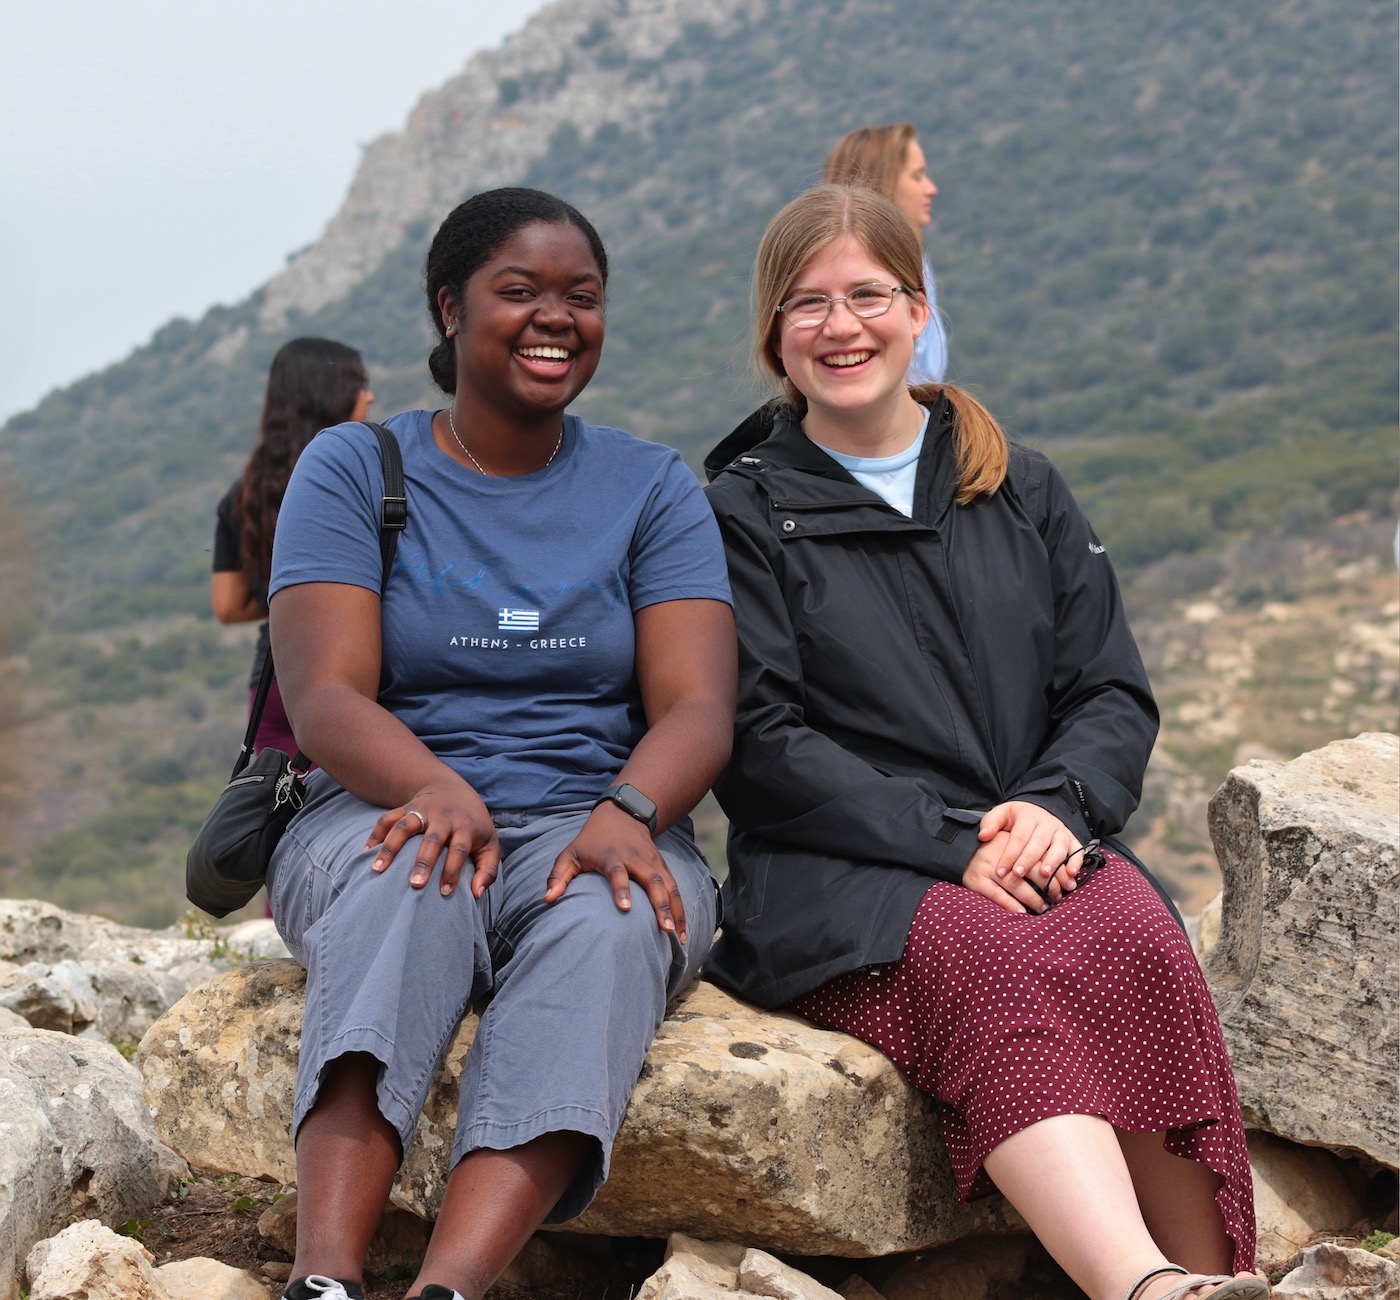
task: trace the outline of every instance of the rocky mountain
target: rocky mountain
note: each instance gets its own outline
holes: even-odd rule
[[[205,611],[213,506],[250,449],[267,361],[287,336],[316,332],[346,339],[366,353],[383,412],[432,401],[419,268],[428,237],[445,210],[469,193],[501,182],[534,184],[568,196],[598,224],[613,257],[607,351],[580,411],[680,447],[692,463],[756,401],[743,359],[749,260],[768,215],[817,176],[828,145],[853,124],[914,119],[940,189],[929,245],[952,338],[953,378],[977,391],[1019,439],[1047,448],[1069,475],[1123,571],[1168,718],[1140,828],[1192,893],[1191,870],[1209,869],[1202,801],[1244,746],[1285,756],[1351,730],[1396,726],[1395,599],[1388,544],[1395,514],[1397,13],[1379,0],[1286,0],[1269,7],[1172,0],[1148,7],[1076,0],[577,0],[553,6],[419,103],[402,132],[375,141],[326,234],[247,301],[167,325],[127,360],[53,395],[0,430],[0,580],[11,702],[0,705],[0,787],[12,832],[0,852],[0,889],[159,924],[182,908],[175,863],[230,760],[249,652],[246,632],[217,629]],[[1299,636],[1272,650],[1301,609]]]

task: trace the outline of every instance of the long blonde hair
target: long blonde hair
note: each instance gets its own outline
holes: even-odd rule
[[[922,252],[919,239],[905,213],[873,189],[860,185],[820,185],[787,204],[770,222],[759,246],[752,282],[752,362],[759,376],[801,416],[806,414],[807,400],[787,376],[775,347],[780,324],[777,310],[804,266],[842,236],[852,236],[907,289],[922,294]],[[953,433],[959,484],[956,500],[961,505],[996,491],[1005,479],[1009,452],[1006,434],[985,407],[971,395],[949,384],[930,384],[917,388],[914,395],[928,400],[942,393],[953,406]]]
[[[823,182],[827,184],[845,185],[860,184],[876,190],[887,198],[893,200],[900,171],[904,165],[910,143],[917,138],[917,130],[912,123],[905,122],[856,129],[844,136],[831,151],[826,161]]]

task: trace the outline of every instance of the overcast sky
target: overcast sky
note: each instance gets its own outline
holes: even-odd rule
[[[0,391],[0,423],[63,384],[122,358],[175,315],[196,319],[213,304],[237,302],[277,272],[288,256],[316,239],[346,194],[364,145],[386,131],[400,129],[420,96],[460,71],[474,51],[497,46],[547,0],[289,0],[31,0],[6,6],[0,43]]]

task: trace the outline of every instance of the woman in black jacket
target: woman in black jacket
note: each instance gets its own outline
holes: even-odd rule
[[[1252,1273],[1255,1231],[1248,1154],[1225,1046],[1206,985],[1174,912],[1113,835],[1135,808],[1158,717],[1106,554],[1059,476],[1042,456],[1008,444],[995,420],[970,396],[946,385],[909,390],[904,379],[915,340],[927,322],[918,239],[898,209],[870,190],[829,186],[802,195],[772,221],[755,269],[755,359],[783,393],[715,450],[709,494],[726,542],[741,643],[740,699],[733,759],[715,789],[732,825],[724,930],[706,973],[762,1005],[789,1007],[875,1044],[943,1105],[945,1135],[962,1196],[1003,1191],[1078,1285],[1103,1300],[1266,1297],[1269,1284]]]

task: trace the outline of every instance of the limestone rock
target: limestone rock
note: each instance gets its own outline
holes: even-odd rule
[[[0,1297],[12,1285],[30,1248],[80,1219],[95,1218],[120,1223],[164,1200],[175,1177],[187,1171],[181,1161],[158,1141],[142,1096],[140,1074],[110,1046],[28,1028],[0,1031]]]
[[[775,1300],[842,1300],[838,1294],[763,1251],[751,1249],[745,1253],[738,1272],[738,1280],[741,1293],[775,1298]]]
[[[1326,1243],[1303,1250],[1300,1264],[1274,1287],[1274,1300],[1393,1300],[1400,1295],[1400,1263],[1363,1250]]]
[[[249,965],[226,972],[189,993],[154,1024],[143,1039],[135,1059],[145,1081],[145,1093],[161,1137],[196,1168],[213,1173],[234,1173],[289,1185],[295,1183],[295,1159],[288,1129],[292,1111],[306,972],[291,959]]]
[[[674,1229],[709,1238],[738,1238],[792,1254],[874,1255],[925,1247],[975,1232],[1021,1230],[1020,1220],[996,1197],[967,1207],[957,1203],[933,1104],[907,1084],[885,1057],[850,1037],[814,1028],[796,1017],[759,1011],[702,982],[677,999],[652,1048],[615,1148],[611,1179],[574,1231],[607,1235],[665,1237]],[[137,1057],[161,1137],[197,1167],[291,1183],[296,1171],[287,1127],[292,1105],[305,974],[295,963],[273,961],[227,972],[184,998],[147,1033]],[[448,1051],[393,1194],[394,1203],[429,1221],[437,1216],[453,1140],[458,1080],[478,1020],[469,1013]]]
[[[887,1300],[883,1293],[870,1284],[867,1280],[857,1274],[853,1274],[837,1288],[837,1293],[845,1300]]]
[[[187,935],[178,927],[162,932],[120,925],[104,918],[74,914],[37,900],[0,900],[0,1010],[17,1015],[33,1027],[134,1046],[154,1021],[189,990],[244,957],[287,954],[270,921],[249,922],[222,930],[201,922],[197,934]]]
[[[26,1265],[30,1300],[171,1300],[158,1279],[150,1252],[134,1239],[118,1235],[98,1221],[89,1219],[74,1223],[50,1239],[39,1243],[30,1251]],[[266,1300],[266,1292],[257,1300]]]
[[[1364,1207],[1341,1162],[1328,1151],[1300,1146],[1257,1132],[1248,1135],[1258,1234],[1257,1256],[1263,1260],[1287,1260],[1321,1234],[1346,1232],[1361,1217]]]
[[[164,1265],[156,1270],[158,1282],[164,1289],[170,1300],[268,1300],[269,1292],[267,1286],[253,1275],[209,1258],[195,1257]]]
[[[816,1028],[794,1015],[761,1011],[702,981],[677,999],[653,1044],[615,1147],[612,1176],[576,1228],[614,1235],[661,1236],[674,1229],[707,1239],[737,1239],[793,1254],[867,1256],[921,1248],[980,1231],[1004,1231],[1021,1222],[999,1197],[967,1206],[957,1203],[934,1103],[909,1085],[883,1054],[846,1035]]]
[[[747,1251],[747,1247],[728,1241],[708,1242],[699,1240],[682,1233],[672,1233],[668,1239],[666,1253],[666,1264],[675,1261],[675,1270],[669,1275],[678,1279],[683,1276],[689,1277],[697,1284],[715,1289],[732,1291],[737,1289],[738,1272]]]
[[[676,1232],[668,1240],[667,1257],[661,1269],[644,1283],[635,1300],[729,1300],[733,1297],[763,1296],[778,1300],[842,1300],[841,1296],[765,1252],[726,1242],[703,1242]]]
[[[1223,902],[1221,893],[1217,892],[1205,905],[1195,923],[1193,938],[1193,946],[1199,959],[1204,959],[1214,946],[1219,936]]]
[[[1400,1019],[1395,1015],[1394,992],[1400,981],[1400,951],[1395,932],[1400,804],[1397,800],[1400,738],[1374,733],[1331,744],[1285,764],[1258,762],[1234,769],[1210,803],[1210,829],[1224,877],[1224,902],[1220,937],[1204,964],[1232,1056],[1246,1123],[1296,1142],[1363,1154],[1393,1169],[1400,1165],[1395,1081],[1400,1071]],[[1321,1080],[1338,1081],[1335,1088],[1320,1088]]]

